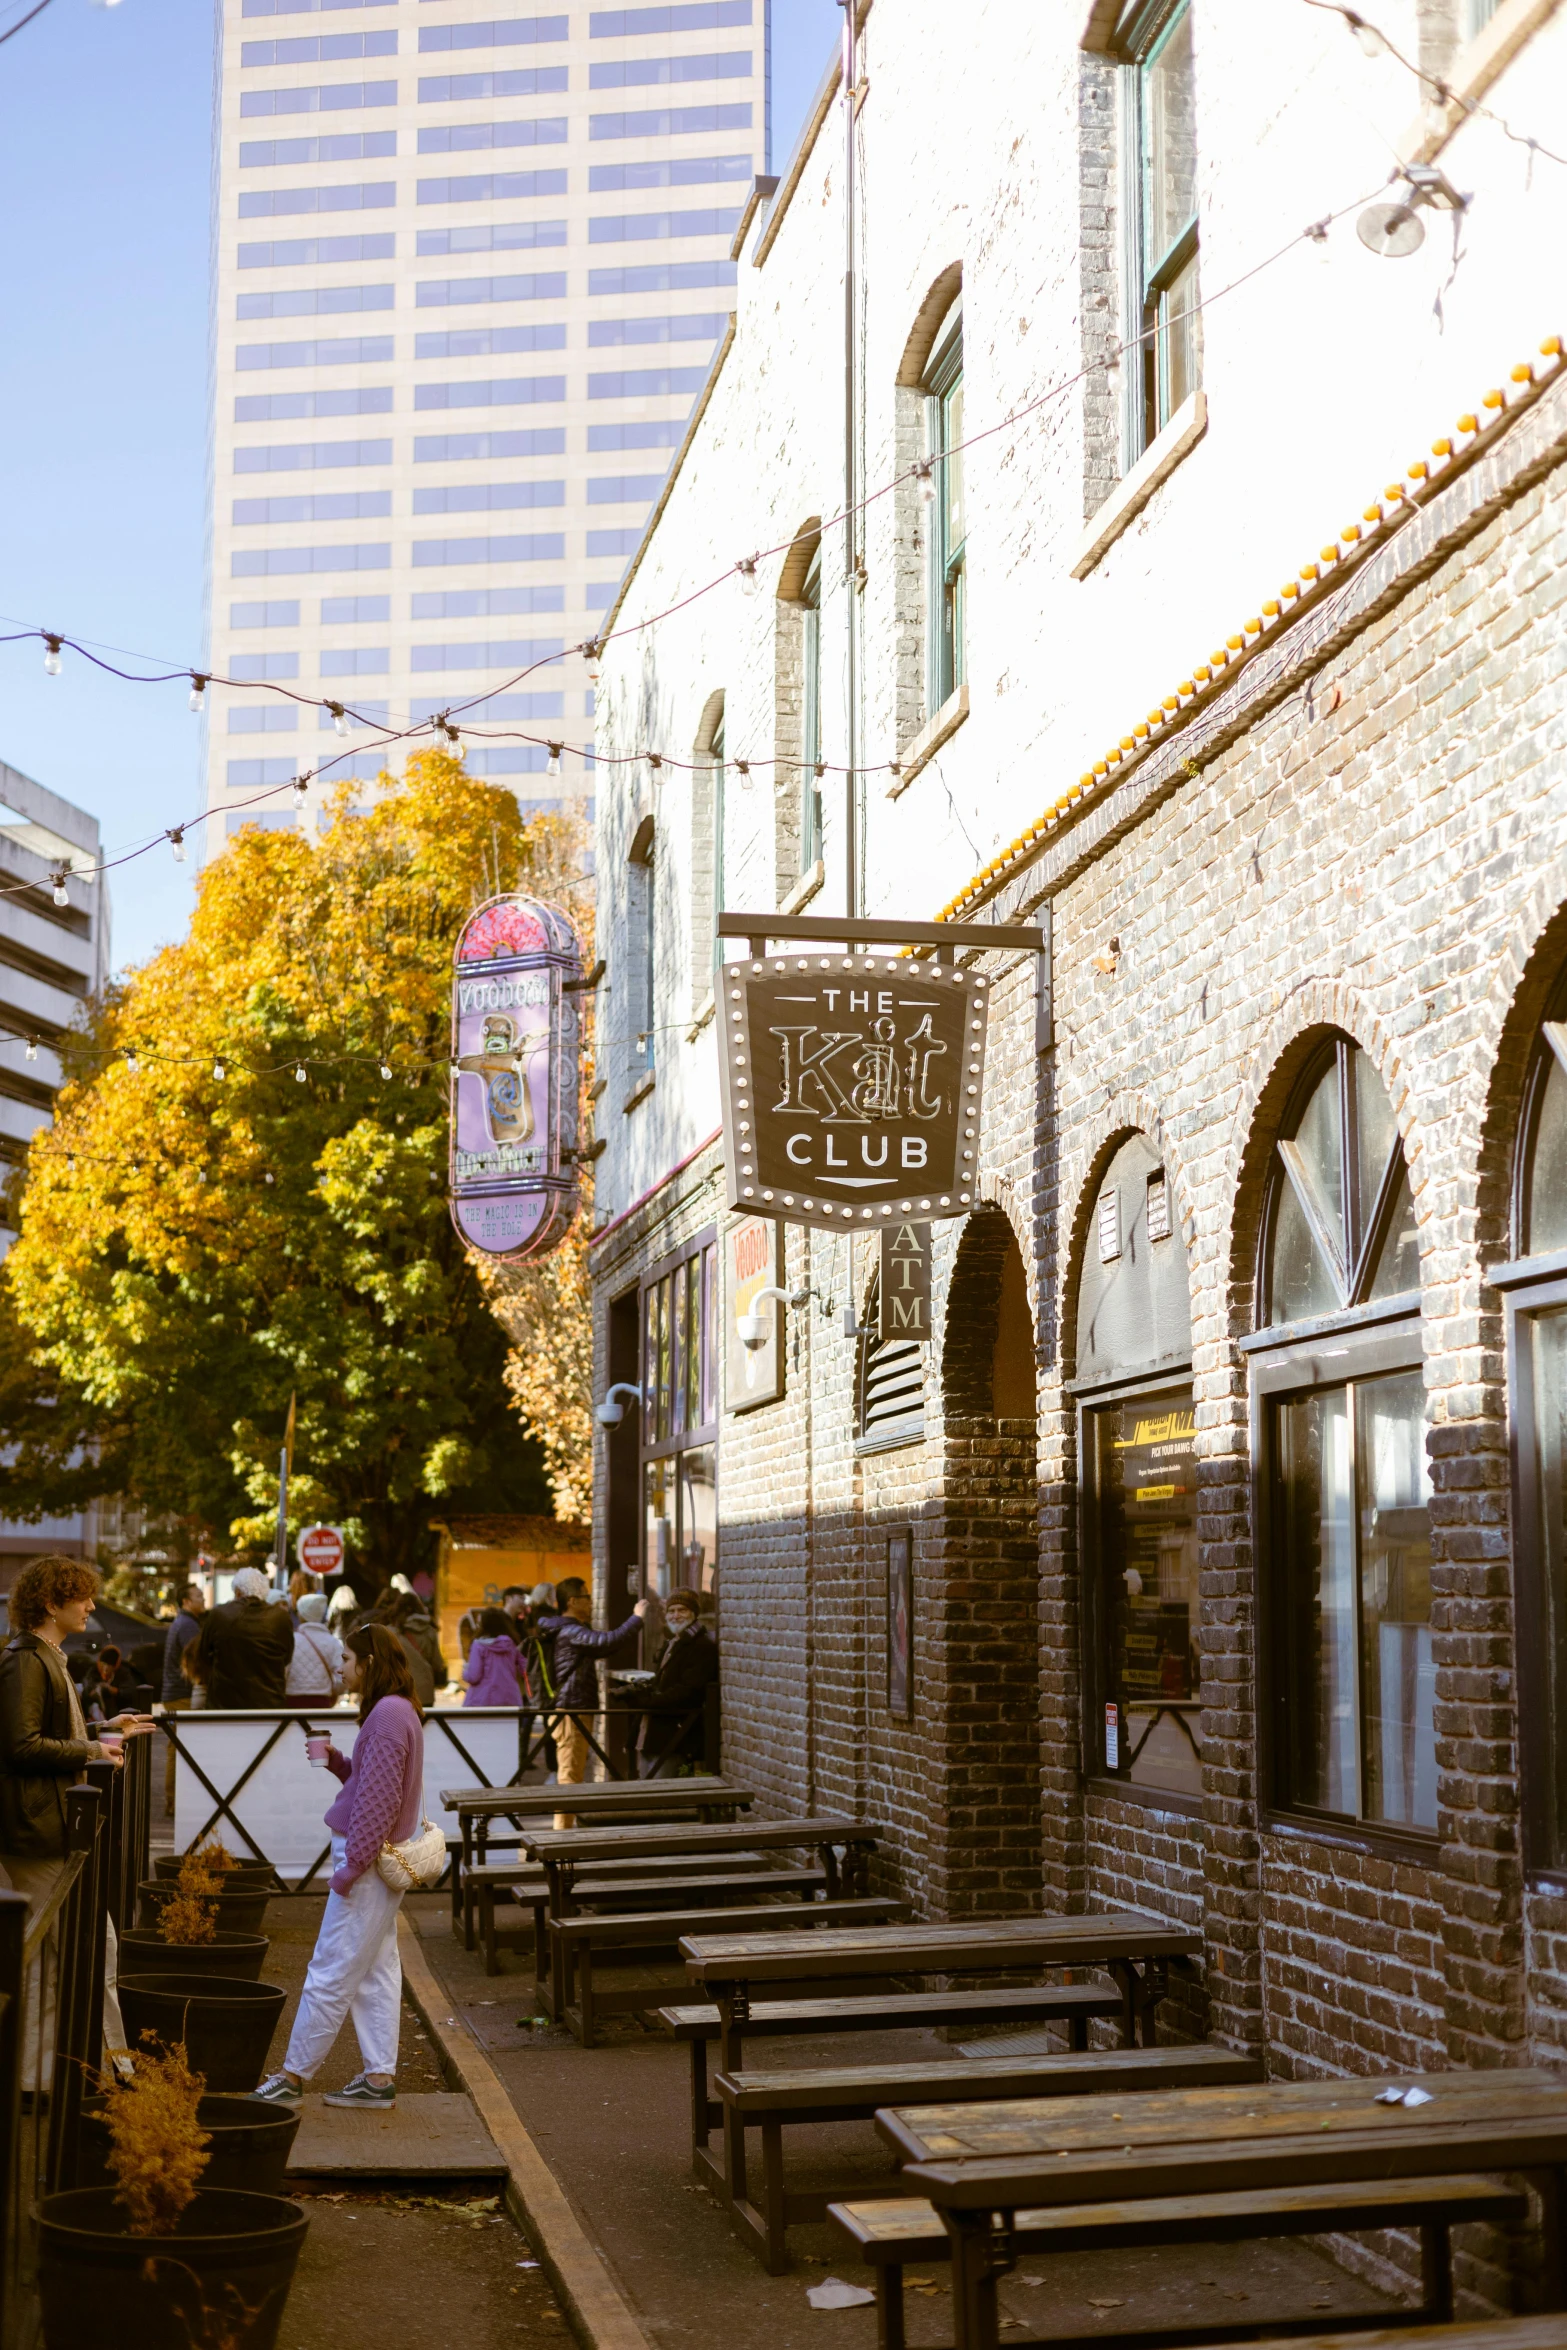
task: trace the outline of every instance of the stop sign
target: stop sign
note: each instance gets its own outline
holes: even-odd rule
[[[345,1546],[342,1531],[332,1525],[317,1524],[304,1529],[298,1537],[297,1552],[301,1566],[312,1575],[323,1576],[339,1572],[343,1565]]]

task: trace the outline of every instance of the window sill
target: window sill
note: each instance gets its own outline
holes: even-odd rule
[[[951,738],[966,720],[970,709],[970,689],[966,680],[929,720],[911,744],[901,763],[901,772],[893,776],[886,789],[886,798],[894,800],[900,796],[935,755]]]
[[[925,1441],[926,1429],[923,1417],[893,1423],[876,1435],[856,1439],[853,1450],[856,1458],[921,1444]]]
[[[695,1014],[692,1022],[685,1032],[685,1041],[689,1044],[694,1043],[713,1019],[716,1011],[716,994],[711,988]]]
[[[825,863],[819,858],[802,873],[777,910],[786,915],[797,912],[812,900],[825,884]]]
[[[1207,430],[1206,394],[1200,385],[1194,390],[1088,523],[1074,548],[1070,568],[1072,578],[1085,579]]]
[[[622,1114],[629,1114],[654,1091],[657,1079],[657,1071],[649,1071],[636,1082],[626,1096],[622,1105]]]
[[[1398,141],[1396,150],[1400,163],[1431,163],[1525,44],[1555,12],[1560,0],[1504,0],[1489,23],[1456,53],[1444,78],[1451,95],[1445,103],[1432,99]]]
[[[1440,1864],[1441,1843],[1437,1832],[1379,1826],[1373,1823],[1332,1820],[1312,1815],[1263,1812],[1259,1824],[1259,1833],[1295,1843],[1309,1843],[1371,1857],[1402,1860],[1433,1869]]]
[[[1390,1322],[1418,1317],[1421,1300],[1419,1290],[1400,1293],[1336,1314],[1281,1324],[1241,1336],[1234,1342],[1244,1357],[1297,1345],[1309,1345],[1335,1336],[1349,1335]]]
[[[1205,1798],[1187,1791],[1159,1788],[1143,1783],[1125,1781],[1102,1774],[1090,1774],[1085,1781],[1086,1795],[1130,1804],[1147,1811],[1164,1813],[1200,1822],[1205,1816]]]

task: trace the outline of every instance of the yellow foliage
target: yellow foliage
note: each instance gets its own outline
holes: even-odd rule
[[[111,2148],[108,2161],[117,2189],[115,2200],[128,2211],[131,2236],[170,2235],[193,2197],[209,2160],[209,2136],[198,2126],[197,2109],[206,2085],[204,2076],[190,2071],[185,2044],[179,2043],[157,2054],[151,2032],[142,2034],[147,2046],[136,2053],[133,2073],[126,2079],[111,2069],[102,2079]]]
[[[184,1947],[211,1945],[216,1941],[219,1911],[215,1903],[201,1899],[189,1891],[178,1889],[163,1905],[159,1919],[159,1933],[166,1944]]]
[[[593,1351],[588,1256],[591,1217],[582,1214],[563,1243],[537,1266],[484,1268],[483,1275],[494,1308],[513,1343],[506,1360],[505,1381],[524,1429],[541,1444],[557,1518],[587,1523],[592,1513],[592,1437],[591,1394]]]

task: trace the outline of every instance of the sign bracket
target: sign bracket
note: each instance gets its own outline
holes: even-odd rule
[[[1047,948],[1045,929],[1034,925],[984,925],[876,918],[820,917],[779,914],[725,913],[718,916],[717,926],[719,938],[745,938],[753,961],[765,958],[769,941],[809,944],[936,946],[949,949],[953,957],[965,949],[1019,949],[1043,954]]]

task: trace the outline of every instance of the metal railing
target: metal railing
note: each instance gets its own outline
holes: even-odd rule
[[[33,2213],[39,2199],[79,2183],[84,2102],[94,2092],[103,2061],[108,1928],[131,1922],[138,1884],[148,1865],[152,1739],[128,1739],[123,1766],[95,1763],[66,1795],[67,1851],[62,1861],[28,1867],[31,1889],[0,1892],[0,2309],[0,2350],[22,2350],[36,2336]]]

